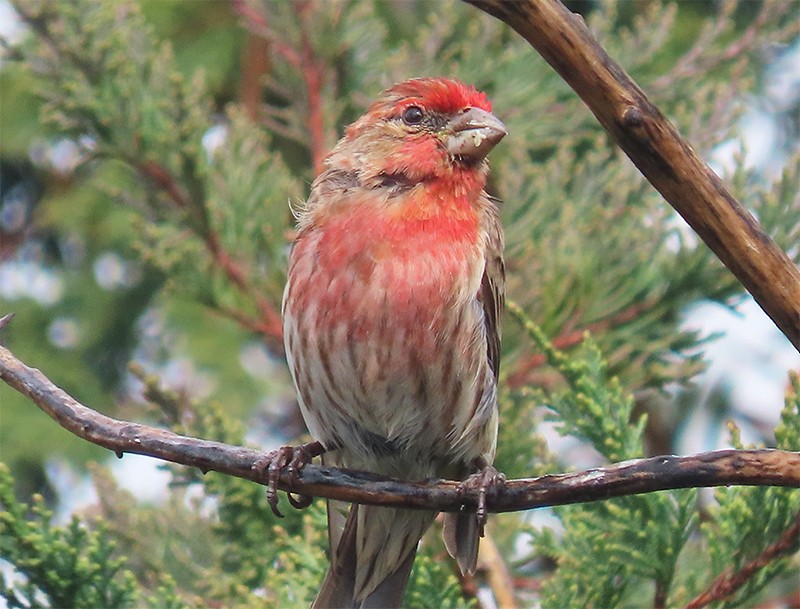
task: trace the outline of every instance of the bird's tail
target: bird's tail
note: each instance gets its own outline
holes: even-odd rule
[[[435,517],[435,513],[413,510],[360,505],[352,505],[336,548],[331,548],[331,565],[317,597],[312,605],[312,609],[340,609],[344,608],[363,609],[379,608],[384,609],[399,608],[413,563],[418,542]]]
[[[444,513],[443,530],[443,539],[448,553],[456,559],[460,570],[463,575],[473,575],[476,569],[480,533],[480,528],[475,513]]]

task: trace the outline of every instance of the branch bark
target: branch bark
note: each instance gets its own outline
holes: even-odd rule
[[[792,261],[769,237],[754,218],[727,190],[718,176],[701,160],[690,146],[618,64],[614,62],[592,36],[581,17],[572,13],[557,0],[465,0],[509,25],[528,41],[574,90],[642,173],[733,273],[795,347],[800,351],[800,271]]]
[[[720,450],[686,457],[664,456],[634,460],[572,473],[509,481],[488,498],[490,512],[518,511],[546,506],[585,502],[661,490],[737,484],[742,485],[800,487],[800,452],[773,450]],[[113,419],[80,403],[56,386],[39,371],[27,366],[4,347],[0,347],[0,379],[29,399],[71,433],[114,452],[119,456],[128,453],[140,454],[208,471],[215,471],[264,484],[268,481],[263,466],[265,454],[257,450],[189,437],[141,424]],[[460,489],[457,481],[407,482],[349,470],[308,465],[294,478],[286,472],[281,475],[279,489],[289,492],[359,503],[453,512],[476,509],[479,492]]]

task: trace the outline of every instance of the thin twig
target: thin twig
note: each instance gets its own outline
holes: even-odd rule
[[[259,324],[262,328],[262,333],[275,353],[282,353],[282,322],[279,313],[269,300],[255,290],[250,283],[245,272],[221,243],[216,232],[210,231],[205,235],[204,240],[216,266],[221,269],[229,281],[243,294],[250,298],[255,304],[259,312]]]
[[[141,161],[131,156],[122,158],[127,162],[135,169],[147,180],[158,189],[164,191],[178,208],[185,209],[190,206],[190,201],[188,196],[181,189],[177,181],[162,165],[152,160],[145,161]]]
[[[295,142],[303,146],[307,145],[306,136],[297,129],[272,117],[272,108],[266,105],[262,105],[260,109],[259,121],[268,130],[274,134]]]
[[[662,490],[728,485],[777,486],[800,487],[800,452],[773,450],[734,450],[730,449],[684,457],[664,456],[633,460],[579,472],[508,481],[490,493],[488,504],[490,512],[520,511],[545,506],[586,502]],[[264,484],[268,481],[264,469],[265,455],[257,450],[180,435],[161,429],[107,417],[81,404],[55,385],[39,371],[25,365],[7,349],[0,347],[0,379],[29,399],[71,433],[114,452],[119,456],[128,453],[140,454],[209,471],[215,471]],[[457,481],[406,482],[363,472],[308,465],[296,477],[283,472],[278,485],[280,489],[307,496],[316,496],[356,503],[453,512],[476,509],[479,491],[462,489]]]
[[[292,0],[291,9],[296,20],[299,34],[299,41],[287,42],[285,37],[271,27],[264,15],[255,10],[242,0],[231,0],[234,11],[242,16],[244,25],[249,31],[262,37],[268,42],[271,50],[280,57],[300,75],[306,92],[307,109],[303,126],[307,130],[299,133],[289,127],[267,117],[265,124],[277,133],[308,146],[315,175],[321,173],[324,168],[323,162],[327,147],[325,136],[325,123],[322,90],[327,74],[328,64],[320,59],[309,34],[311,13],[320,6],[306,0]],[[292,97],[291,92],[279,85],[273,89],[287,99]],[[335,20],[340,18],[343,7],[327,16]],[[278,84],[273,81],[270,85]]]
[[[752,608],[755,609],[796,609],[800,607],[800,588],[797,588],[790,592],[778,595],[780,596],[768,598],[762,601],[757,605]]]
[[[800,512],[795,517],[794,522],[783,532],[778,540],[765,548],[761,554],[734,573],[728,572],[724,573],[715,579],[707,590],[694,599],[687,605],[685,609],[699,609],[712,603],[721,601],[729,598],[746,583],[751,580],[757,572],[778,558],[789,555],[798,549],[800,545]]]
[[[681,58],[670,72],[650,83],[652,88],[665,88],[673,85],[676,79],[689,79],[708,72],[723,63],[740,57],[760,41],[758,35],[771,19],[774,22],[786,13],[792,4],[786,2],[764,1],[756,17],[742,34],[729,43],[727,47],[716,53],[703,58],[711,43],[724,33],[725,26],[731,22],[731,15],[737,6],[735,2],[724,4],[717,19],[713,22],[707,35],[701,34],[690,51]],[[790,37],[800,31],[800,22],[792,21],[784,28],[781,34]]]
[[[249,5],[246,0],[230,0],[232,10],[243,19],[243,27],[249,31],[262,37],[265,37],[265,31],[267,27],[267,23],[264,15]]]
[[[261,110],[263,91],[263,80],[272,68],[270,60],[269,47],[269,41],[251,32],[248,32],[240,60],[240,73],[239,96],[241,104],[252,123],[257,123]]]
[[[662,88],[671,84],[676,78],[686,78],[697,74],[696,63],[708,50],[713,41],[720,37],[731,22],[730,18],[737,5],[735,1],[722,2],[716,19],[705,22],[692,47],[678,60],[669,73],[662,76],[652,84],[653,88]]]
[[[277,354],[282,353],[282,324],[278,310],[262,295],[254,290],[248,279],[245,271],[221,243],[216,232],[207,228],[201,236],[214,264],[238,291],[252,300],[259,311],[258,325],[270,349]],[[153,161],[139,162],[132,159],[126,159],[134,167],[157,188],[164,191],[179,208],[188,208],[190,204],[189,197],[183,193],[174,177],[161,165]],[[244,326],[252,329],[252,324]]]
[[[641,315],[656,305],[658,301],[650,300],[631,305],[606,317],[573,330],[562,333],[552,339],[553,346],[560,350],[565,350],[580,344],[584,341],[587,334],[598,334],[628,323],[635,320]],[[544,354],[536,353],[522,359],[516,366],[515,370],[508,376],[507,383],[510,388],[517,388],[530,381],[530,375],[532,371],[544,365],[546,361]]]
[[[317,58],[317,54],[309,36],[308,20],[313,7],[309,0],[294,0],[293,4],[300,27],[301,49],[302,60],[300,70],[307,91],[308,111],[307,123],[312,161],[315,175],[319,175],[324,169],[324,159],[326,151],[322,97],[322,88],[326,66]]]

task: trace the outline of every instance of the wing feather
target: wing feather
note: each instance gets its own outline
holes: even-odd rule
[[[496,381],[499,373],[500,355],[500,327],[505,298],[505,269],[503,255],[504,242],[502,228],[495,199],[490,199],[486,207],[487,211],[487,235],[485,249],[485,262],[484,271],[477,297],[483,309],[488,360]]]

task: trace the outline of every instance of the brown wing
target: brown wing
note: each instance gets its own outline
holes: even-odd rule
[[[483,309],[488,362],[497,383],[500,359],[500,327],[504,301],[505,271],[503,257],[503,233],[495,201],[487,198],[485,205],[485,228],[487,235],[484,255],[485,259],[484,271],[477,297]],[[448,552],[457,559],[461,573],[466,574],[475,572],[479,539],[479,527],[474,513],[444,514],[443,538]],[[474,463],[467,467],[473,468]]]
[[[504,306],[505,271],[503,256],[504,241],[502,228],[495,200],[490,199],[486,207],[487,211],[487,239],[485,251],[485,269],[477,296],[484,312],[487,346],[487,354],[490,365],[496,380],[498,376],[500,360],[500,331],[501,319]]]

